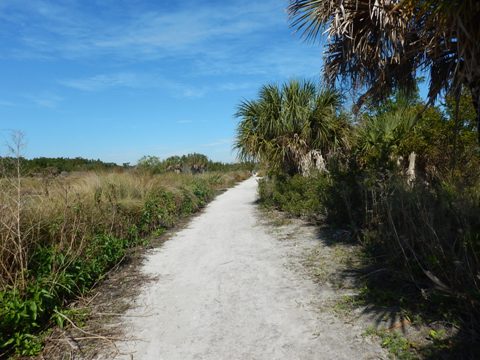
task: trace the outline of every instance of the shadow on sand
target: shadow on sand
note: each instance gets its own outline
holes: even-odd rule
[[[459,318],[468,319],[469,314],[462,314],[455,308],[454,303],[447,298],[443,298],[432,290],[429,284],[416,284],[409,280],[407,275],[389,266],[381,256],[373,256],[371,252],[363,247],[361,261],[345,266],[338,276],[357,294],[352,297],[351,302],[360,314],[358,316],[363,318],[373,326],[376,332],[389,333],[397,332],[409,340],[412,357],[405,358],[440,359],[480,359],[480,337],[474,325],[469,326],[469,321],[458,321]],[[349,245],[359,244],[349,230],[333,230],[327,227],[319,227],[317,231],[318,240],[330,247],[340,244]],[[444,335],[439,338],[432,337],[431,332]],[[477,319],[471,322],[478,325]]]

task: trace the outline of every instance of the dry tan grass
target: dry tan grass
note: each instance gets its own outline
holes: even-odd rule
[[[26,282],[25,276],[33,249],[40,245],[53,246],[65,254],[77,256],[81,255],[86,243],[99,230],[121,238],[127,236],[129,228],[137,223],[142,214],[142,209],[150,193],[158,189],[162,189],[178,194],[197,181],[206,181],[217,190],[224,188],[245,177],[245,173],[209,173],[197,175],[171,173],[156,175],[131,171],[132,172],[74,173],[65,177],[23,178],[4,178],[0,180],[0,289],[6,286],[24,287]]]

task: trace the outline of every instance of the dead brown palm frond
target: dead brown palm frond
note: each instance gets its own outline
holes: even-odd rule
[[[429,98],[432,103],[442,91],[447,92],[457,90],[459,86],[465,86],[471,90],[474,105],[476,109],[478,126],[480,127],[480,29],[477,22],[480,17],[480,2],[476,0],[301,0],[292,0],[288,9],[292,19],[292,26],[300,31],[306,39],[316,39],[322,34],[327,35],[324,72],[327,80],[332,84],[340,80],[342,84],[357,89],[367,89],[360,98],[357,105],[361,106],[366,97],[380,99],[390,95],[395,88],[414,90],[417,71],[426,71],[430,72]]]

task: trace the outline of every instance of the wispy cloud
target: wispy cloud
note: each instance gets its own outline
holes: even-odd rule
[[[105,6],[99,6],[93,14],[83,1],[73,0],[61,4],[38,0],[31,0],[28,7],[19,1],[5,0],[0,7],[0,19],[12,24],[19,30],[15,35],[21,39],[23,47],[13,47],[10,51],[11,56],[55,59],[61,57],[70,59],[105,58],[119,62],[145,62],[162,59],[188,59],[195,66],[186,71],[198,75],[233,74],[263,74],[275,72],[281,75],[294,72],[302,74],[311,67],[312,61],[318,62],[320,55],[316,58],[298,54],[298,46],[268,40],[275,30],[288,28],[285,16],[271,16],[284,11],[285,3],[277,0],[266,0],[256,3],[233,0],[221,5],[207,2],[201,6],[192,1],[178,2],[170,6],[155,7],[137,6],[120,13],[117,5],[107,1]],[[198,96],[198,91],[186,91],[186,96]],[[94,79],[95,83],[112,81],[112,79]],[[76,85],[90,87],[89,83]],[[300,43],[298,39],[291,43]]]
[[[258,84],[253,82],[221,82],[217,84],[203,85],[199,86],[166,78],[160,74],[150,73],[131,72],[125,73],[119,73],[99,74],[81,78],[65,79],[57,81],[62,85],[73,89],[90,92],[97,92],[107,90],[112,88],[163,89],[174,96],[184,98],[200,98],[211,92],[218,92],[233,91],[249,89],[255,89]]]
[[[197,3],[183,2],[169,10],[157,9],[132,8],[122,16],[122,25],[110,20],[112,10],[117,4],[101,9],[92,15],[82,1],[71,0],[66,3],[61,4],[38,0],[31,0],[28,7],[19,1],[5,0],[0,6],[2,20],[18,25],[25,46],[30,48],[33,52],[42,52],[47,54],[79,57],[105,53],[127,56],[163,56],[165,51],[174,52],[195,53],[202,52],[202,45],[208,42],[219,40],[234,36],[251,34],[278,22],[278,18],[271,16],[272,7],[278,8],[278,1],[268,0],[258,4],[247,4],[242,1],[234,1],[223,5],[207,4],[199,7]],[[49,42],[53,38],[57,39],[55,43]],[[50,46],[44,47],[46,40]],[[182,7],[182,3],[188,4]]]
[[[141,88],[145,88],[158,86],[158,82],[153,81],[151,78],[135,73],[126,73],[123,72],[119,73],[100,74],[84,77],[67,79],[63,79],[58,81],[60,84],[73,89],[91,92],[95,92],[118,87]]]
[[[104,91],[113,88],[127,88],[146,89],[153,88],[165,90],[174,96],[184,98],[195,98],[204,96],[208,89],[202,86],[200,87],[173,80],[167,79],[162,76],[157,74],[139,73],[129,72],[131,73],[118,73],[100,74],[87,77],[70,79],[65,79],[58,81],[61,85],[78,90],[92,92]]]
[[[60,103],[61,103],[63,99],[64,98],[56,94],[49,92],[41,92],[37,94],[30,94],[24,95],[24,97],[34,104],[39,107],[51,109],[57,108]]]
[[[17,105],[13,102],[6,100],[0,100],[0,106],[5,107],[13,107]]]
[[[117,73],[115,74],[107,74],[95,75],[90,77],[71,79],[60,80],[59,83],[65,86],[79,90],[88,91],[99,91],[115,87],[144,87],[150,85],[144,79],[140,79],[135,73]]]

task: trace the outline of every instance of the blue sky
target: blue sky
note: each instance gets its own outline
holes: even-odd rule
[[[236,123],[234,114],[241,99],[255,97],[259,87],[266,82],[283,82],[292,78],[308,78],[315,81],[320,79],[322,50],[320,46],[303,42],[289,27],[286,11],[287,0],[244,1],[240,0],[174,1],[118,0],[65,0],[61,1],[25,0],[1,0],[0,5],[0,78],[0,132],[2,140],[8,138],[8,129],[17,129],[25,132],[27,144],[25,151],[26,157],[51,156],[98,158],[106,161],[135,163],[142,155],[166,156],[194,152],[203,153],[216,160],[233,161],[232,144]]]

